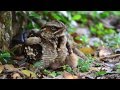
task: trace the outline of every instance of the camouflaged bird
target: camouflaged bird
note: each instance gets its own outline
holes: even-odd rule
[[[40,67],[42,69],[49,67],[53,69],[56,69],[65,64],[69,64],[72,67],[77,67],[78,62],[78,58],[81,57],[81,58],[85,58],[85,55],[74,47],[74,45],[70,45],[75,41],[70,41],[73,39],[70,39],[68,34],[67,32],[67,28],[63,23],[59,21],[54,20],[49,22],[48,22],[43,26],[42,26],[41,30],[36,32],[34,31],[29,32],[29,35],[27,37],[23,46],[24,52],[25,57],[26,57],[28,62],[33,62],[39,60],[43,63],[42,64]]]
[[[34,37],[33,38],[30,34],[29,36],[26,40],[25,45],[25,53],[26,53],[25,55],[31,59],[37,59],[39,58],[36,58],[36,53],[31,53],[32,51],[34,52],[35,50],[34,49],[38,46],[39,47],[37,48],[42,47],[41,51],[42,55],[41,54],[39,59],[44,63],[42,64],[44,65],[40,67],[43,68],[51,66],[54,68],[56,67],[57,69],[56,65],[59,66],[56,64],[61,64],[65,63],[65,60],[68,54],[67,47],[66,49],[67,38],[65,34],[66,30],[66,26],[61,22],[57,21],[50,21],[52,22],[48,22],[42,27],[41,31],[37,32],[37,34],[33,33]],[[34,39],[34,43],[33,41]],[[38,45],[36,46],[34,45]],[[36,41],[38,42],[35,42]]]

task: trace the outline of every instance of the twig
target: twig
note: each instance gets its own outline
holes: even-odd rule
[[[113,55],[102,57],[99,58],[100,60],[108,58],[113,58],[119,56],[120,56],[120,54],[115,54]]]

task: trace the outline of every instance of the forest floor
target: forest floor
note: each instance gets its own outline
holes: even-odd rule
[[[73,33],[73,31],[68,31],[68,33],[70,33],[74,40],[79,46],[79,50],[83,52],[86,56],[87,58],[86,60],[80,59],[79,59],[78,63],[78,67],[74,69],[67,65],[61,66],[61,68],[56,70],[49,69],[39,70],[35,67],[38,67],[39,66],[39,62],[34,64],[27,63],[23,61],[13,60],[9,63],[7,63],[7,60],[11,59],[10,53],[8,52],[0,52],[0,58],[1,62],[0,67],[0,79],[120,79],[120,19],[113,15],[112,17],[107,17],[103,19],[102,18],[98,19],[100,18],[87,18],[88,20],[87,24],[83,26],[76,25],[76,29]],[[20,57],[14,56],[17,58],[22,58],[24,57]],[[77,21],[75,16],[74,19]],[[76,24],[78,24],[77,23],[73,22]],[[105,14],[107,12],[106,10]]]

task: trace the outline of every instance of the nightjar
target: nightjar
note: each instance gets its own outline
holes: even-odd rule
[[[48,22],[43,26],[42,26],[41,30],[38,31],[32,30],[28,32],[24,42],[22,45],[22,47],[23,53],[26,59],[26,62],[33,63],[37,61],[41,61],[42,62],[42,66],[41,64],[40,69],[43,69],[49,67],[53,69],[56,69],[63,65],[68,64],[72,67],[76,67],[78,63],[78,55],[79,57],[83,56],[83,57],[85,56],[81,54],[81,52],[74,50],[73,45],[71,45],[69,38],[67,34],[67,28],[62,22],[55,20]],[[77,56],[74,52],[74,51],[77,52]]]

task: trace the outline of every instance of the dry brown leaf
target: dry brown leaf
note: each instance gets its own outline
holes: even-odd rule
[[[13,79],[22,79],[22,78],[19,73],[15,73],[12,75]]]
[[[0,73],[4,70],[4,66],[2,65],[0,65]]]
[[[72,36],[74,41],[78,44],[82,43],[82,41],[80,40],[75,39],[75,38],[81,36],[76,33],[72,33],[71,36]]]
[[[81,51],[85,54],[94,54],[95,51],[90,47],[82,47],[84,48],[80,48],[80,52]]]
[[[63,74],[63,77],[66,79],[77,79],[79,77],[74,75],[73,75],[65,71]]]
[[[99,57],[105,57],[110,55],[114,53],[113,52],[110,48],[105,47],[101,47],[99,51]]]
[[[90,67],[90,71],[99,71],[99,68],[94,67]]]
[[[6,64],[5,66],[4,64],[4,68],[9,71],[13,71],[17,69],[11,64]]]

